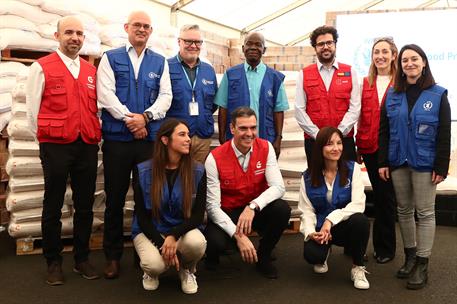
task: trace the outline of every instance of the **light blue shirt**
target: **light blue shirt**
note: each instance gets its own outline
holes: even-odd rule
[[[250,65],[245,62],[244,67],[250,94],[250,108],[253,109],[257,117],[259,117],[259,106],[260,90],[263,79],[266,72],[266,65],[261,61],[257,67],[253,69]],[[228,82],[227,77],[225,72],[220,84],[219,88],[215,97],[214,103],[224,108],[227,108],[228,94]],[[277,96],[276,103],[274,109],[275,112],[282,112],[288,110],[289,106],[287,96],[282,82]]]

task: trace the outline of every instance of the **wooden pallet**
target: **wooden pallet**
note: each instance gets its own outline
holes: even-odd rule
[[[42,242],[42,237],[34,237],[32,238],[22,238],[16,239],[16,255],[34,255],[43,253]],[[97,232],[92,234],[89,242],[89,246],[90,250],[98,250],[103,249],[103,232]],[[62,236],[62,241],[64,245],[63,252],[71,252],[73,249],[73,239],[71,235],[69,236]],[[124,247],[132,247],[133,245],[129,235],[124,235]]]
[[[38,59],[42,57],[46,56],[52,53],[52,52],[21,49],[8,49],[8,48],[1,51],[1,61],[11,61],[20,62],[26,64],[30,64],[34,62]],[[80,55],[82,58],[95,65],[98,58],[94,56],[84,55]]]

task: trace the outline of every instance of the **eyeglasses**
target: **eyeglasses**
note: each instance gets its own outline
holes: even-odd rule
[[[145,24],[137,22],[136,23],[130,24],[128,25],[130,25],[136,30],[143,28],[147,31],[151,29],[152,28],[150,24]]]
[[[195,44],[196,47],[200,47],[202,46],[203,40],[192,40],[180,38],[177,38],[182,41],[183,41],[186,46],[192,46],[190,45]]]
[[[316,47],[321,48],[323,48],[325,46],[330,47],[334,46],[336,42],[334,40],[330,40],[328,41],[324,41],[317,43],[316,42]]]
[[[392,36],[384,36],[382,37],[378,37],[373,39],[373,43],[375,44],[379,42],[384,41],[391,43],[394,43],[394,40]]]

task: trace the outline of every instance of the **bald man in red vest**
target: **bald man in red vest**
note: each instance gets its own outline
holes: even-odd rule
[[[271,262],[271,253],[287,226],[290,216],[290,208],[286,202],[281,199],[285,192],[285,188],[273,146],[266,140],[257,138],[257,124],[255,112],[248,107],[239,107],[232,112],[230,128],[233,138],[211,152],[208,157],[205,164],[207,175],[207,201],[208,223],[205,232],[207,243],[207,253],[206,265],[208,269],[214,269],[219,262],[219,257],[230,243],[236,244],[243,260],[248,263],[256,263],[256,269],[264,276],[268,278],[278,278],[277,268]],[[257,231],[261,237],[258,249],[255,248],[248,236],[252,230]]]
[[[48,267],[46,282],[50,285],[61,285],[64,281],[61,265],[62,265],[61,214],[68,177],[71,177],[72,198],[75,211],[73,218],[74,266],[73,270],[87,279],[97,279],[98,275],[88,261],[89,249],[89,240],[92,228],[93,216],[92,210],[94,199],[99,143],[101,136],[100,123],[97,115],[96,70],[94,66],[77,55],[84,43],[84,32],[82,23],[76,17],[68,16],[59,20],[55,37],[59,44],[58,51],[40,59],[31,66],[26,91],[27,114],[31,130],[35,132],[39,145],[45,183],[42,218],[42,240],[43,251]]]

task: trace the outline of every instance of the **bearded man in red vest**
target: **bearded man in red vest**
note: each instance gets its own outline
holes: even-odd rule
[[[358,81],[355,71],[351,66],[335,61],[338,34],[336,29],[331,26],[322,26],[315,29],[310,36],[310,41],[315,50],[318,62],[308,66],[298,73],[296,89],[295,114],[298,123],[304,132],[305,140],[305,150],[308,164],[311,160],[311,152],[317,133],[322,127],[331,126],[339,129],[343,134],[343,150],[347,159],[356,161],[355,146],[353,135],[353,126],[358,121],[361,105]]]
[[[291,210],[287,203],[281,199],[285,192],[284,184],[272,144],[266,140],[257,138],[257,122],[255,112],[248,107],[239,107],[232,112],[230,128],[233,138],[212,151],[209,155],[205,164],[207,175],[207,201],[208,223],[205,232],[207,243],[207,253],[206,265],[208,269],[214,269],[219,262],[219,257],[230,243],[235,244],[239,250],[243,261],[249,263],[256,263],[256,269],[264,276],[268,278],[278,278],[277,268],[272,264],[271,253],[288,224]],[[252,230],[258,231],[260,238],[258,249],[256,249],[248,236]]]
[[[81,274],[85,279],[97,279],[98,275],[88,261],[90,237],[93,219],[93,207],[97,167],[98,144],[101,138],[100,122],[97,116],[96,68],[77,55],[84,43],[84,32],[82,23],[76,17],[68,16],[59,20],[55,37],[59,44],[57,51],[40,59],[31,66],[26,91],[27,115],[31,129],[35,134],[39,143],[40,153],[44,176],[45,186],[41,227],[43,252],[47,262],[48,269],[46,282],[51,285],[61,285],[64,281],[62,270],[61,212],[66,190],[68,176],[71,176],[71,186],[73,193],[73,206],[75,210],[73,222],[74,254],[74,272]]]

